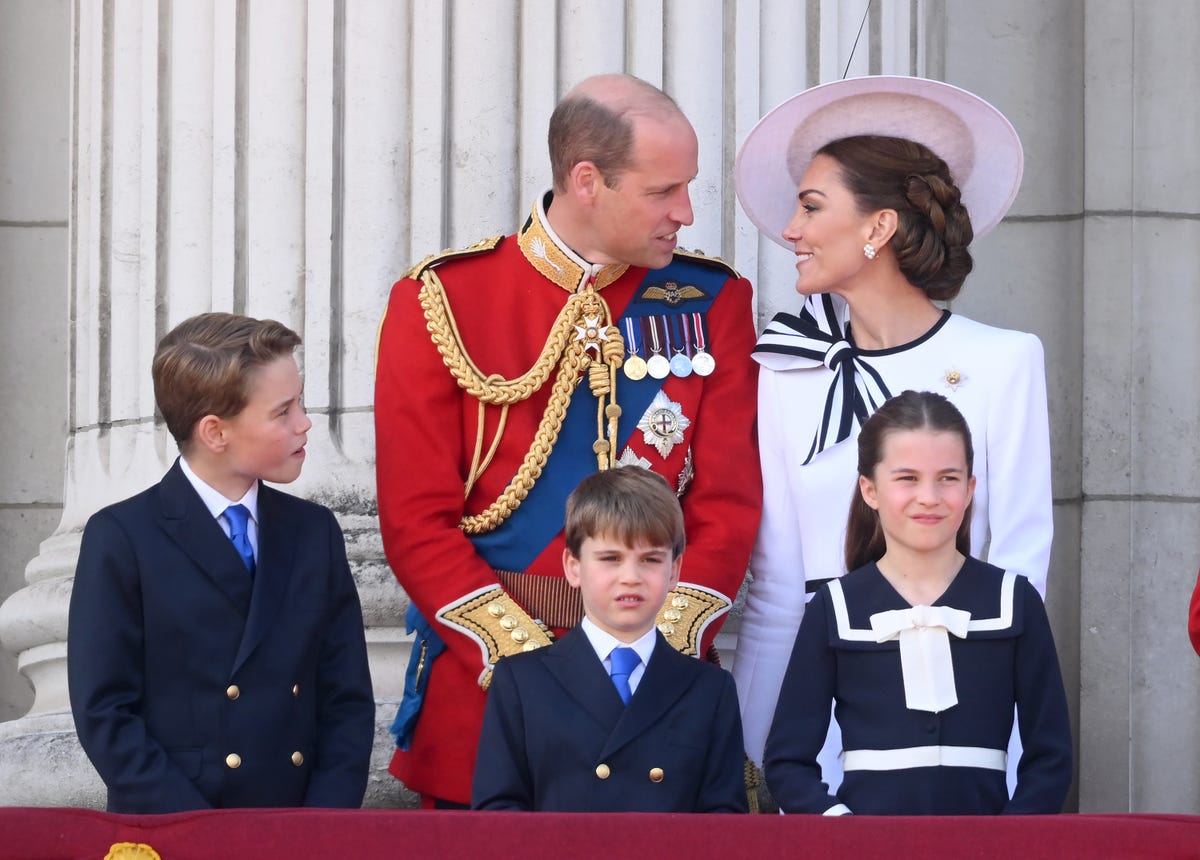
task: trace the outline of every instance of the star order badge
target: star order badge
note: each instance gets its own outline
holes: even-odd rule
[[[690,419],[684,416],[680,404],[669,399],[663,392],[659,391],[638,423],[637,428],[643,431],[643,439],[646,444],[653,446],[665,460],[675,446],[684,441],[684,432],[690,425]]]

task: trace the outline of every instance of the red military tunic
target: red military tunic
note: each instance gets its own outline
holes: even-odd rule
[[[1188,624],[1189,636],[1194,648],[1199,655],[1200,653],[1200,575],[1198,575],[1197,582],[1191,600],[1189,607],[1189,620]]]
[[[555,373],[527,398],[506,408],[487,406],[479,435],[480,401],[457,384],[435,342],[419,296],[418,268],[394,285],[379,337],[375,404],[379,514],[385,554],[402,587],[448,647],[430,666],[424,702],[409,750],[396,752],[390,769],[407,787],[426,795],[467,804],[486,695],[479,682],[490,665],[479,640],[438,616],[471,595],[501,586],[497,573],[479,555],[459,525],[464,516],[483,511],[503,493],[529,452],[549,400]],[[638,430],[614,455],[626,463],[639,459],[680,487],[688,539],[680,583],[707,587],[732,600],[742,582],[758,525],[762,491],[754,432],[756,366],[749,357],[755,341],[750,285],[716,261],[704,262],[723,270],[724,284],[706,314],[709,352],[717,363],[710,376],[666,377],[661,391],[689,424],[665,455]],[[587,274],[586,264],[560,244],[544,220],[540,202],[520,234],[433,262],[464,351],[480,374],[515,379],[535,366],[560,311]],[[652,279],[644,268],[590,267],[594,282],[615,320]],[[531,583],[562,579],[562,508],[557,510],[558,534],[523,572]],[[463,498],[473,461],[484,460],[500,427],[500,441],[490,461]],[[706,653],[720,625],[720,618],[704,628],[699,652]],[[597,458],[590,445],[576,454],[594,464]],[[623,377],[618,374],[616,398],[620,403]],[[536,607],[524,606],[531,616],[540,617]],[[663,306],[665,314],[688,310]]]

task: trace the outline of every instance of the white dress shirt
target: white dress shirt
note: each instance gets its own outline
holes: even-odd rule
[[[230,500],[200,478],[191,468],[185,458],[180,456],[180,464],[182,472],[227,536],[230,537],[230,525],[224,513],[229,506],[239,504],[245,506],[249,512],[247,527],[247,536],[257,562],[258,551],[257,499],[259,484],[256,480],[241,500]]]
[[[630,674],[629,681],[631,693],[635,693],[657,642],[657,630],[653,627],[634,642],[623,642],[600,628],[585,616],[580,625],[597,655],[604,665],[605,671],[611,674],[611,664],[610,655],[616,647],[630,647],[639,655],[641,661]]]

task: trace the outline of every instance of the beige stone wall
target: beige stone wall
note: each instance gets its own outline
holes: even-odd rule
[[[942,62],[948,80],[985,96],[1007,114],[1021,136],[1026,155],[1023,186],[1007,218],[996,231],[973,245],[976,267],[954,309],[980,320],[1037,334],[1045,348],[1052,444],[1055,532],[1047,590],[1047,606],[1054,629],[1074,724],[1078,733],[1080,541],[1080,433],[1083,362],[1082,339],[1083,306],[1081,213],[1083,202],[1082,53],[1083,3],[1016,1],[965,10],[950,2]],[[1086,808],[1087,789],[1076,783],[1071,802],[1079,795]]]
[[[1200,36],[1200,6],[1180,0],[1159,4],[1108,2],[1088,3],[1084,41],[1084,133],[1082,375],[1081,725],[1083,804],[1088,809],[1122,808],[1200,812],[1200,664],[1186,637],[1187,604],[1200,564],[1200,222],[1200,164],[1195,143],[1200,139],[1200,69],[1193,50]]]

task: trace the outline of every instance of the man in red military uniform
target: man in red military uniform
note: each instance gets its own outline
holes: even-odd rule
[[[554,183],[517,234],[430,258],[394,285],[380,333],[376,388],[377,477],[381,530],[388,561],[412,602],[407,623],[417,634],[395,731],[398,747],[390,771],[431,805],[467,804],[491,666],[504,655],[546,644],[583,617],[578,594],[568,587],[562,573],[564,503],[567,495],[589,472],[612,467],[646,467],[666,476],[681,498],[689,541],[679,585],[659,613],[658,628],[682,652],[706,655],[743,579],[760,517],[761,488],[754,432],[756,370],[749,356],[755,340],[750,284],[719,261],[677,251],[677,230],[694,220],[687,187],[697,172],[697,138],[671,98],[635,77],[607,75],[585,80],[562,100],[551,119],[549,139]]]

